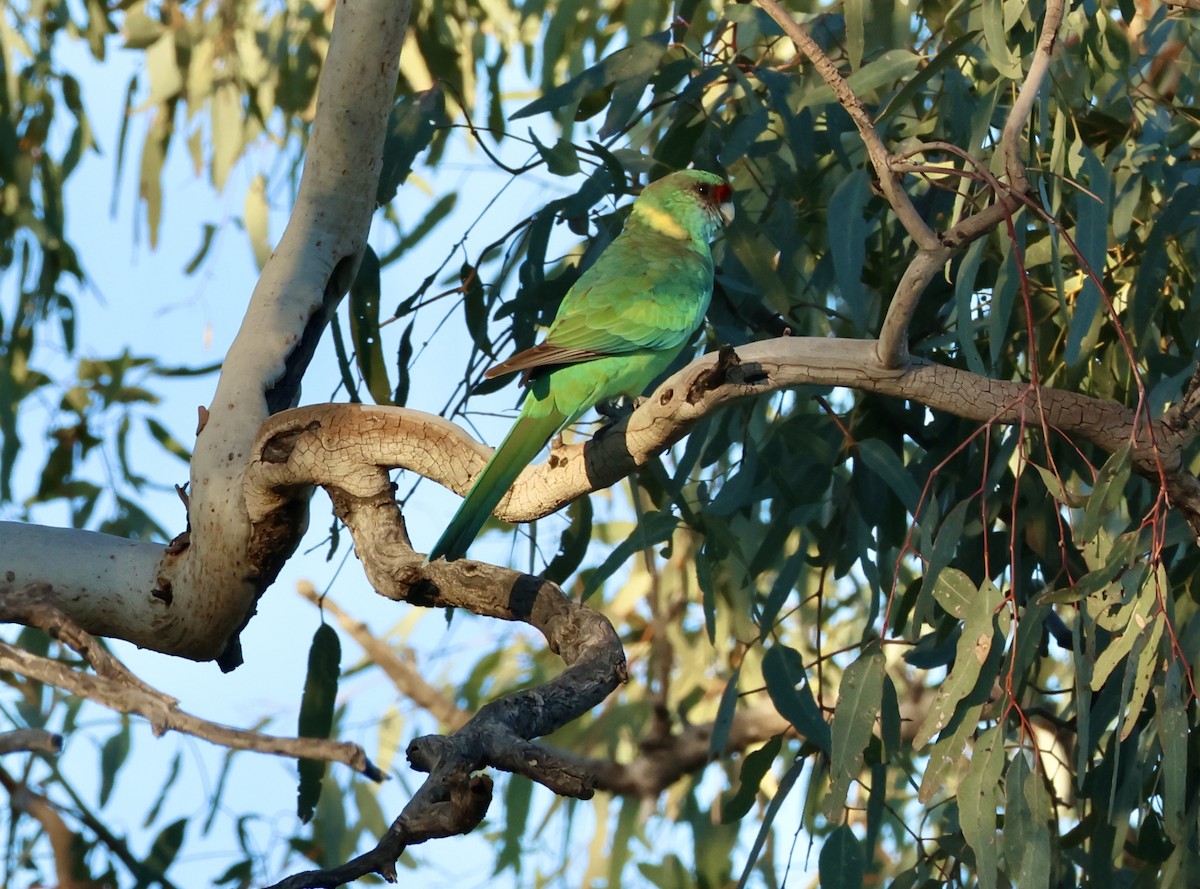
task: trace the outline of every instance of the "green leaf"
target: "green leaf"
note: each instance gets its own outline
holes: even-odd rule
[[[1124,490],[1131,473],[1132,443],[1127,442],[1124,446],[1109,456],[1097,475],[1095,484],[1088,500],[1083,519],[1076,535],[1076,542],[1081,546],[1095,537],[1102,524],[1124,499]]]
[[[142,828],[147,828],[156,820],[167,797],[168,791],[174,787],[181,765],[181,754],[176,752],[169,767],[167,775],[157,797],[143,820]]]
[[[189,276],[193,275],[199,268],[211,247],[218,227],[211,223],[203,224],[201,244],[196,252],[183,269],[184,273]]]
[[[152,46],[163,34],[166,30],[166,26],[161,22],[146,16],[143,4],[136,4],[125,13],[122,22],[122,31],[124,38],[123,46],[127,49],[146,49]]]
[[[740,674],[740,664],[733,672],[727,683],[720,700],[710,740],[710,757],[717,760],[726,754],[726,744],[735,715],[738,696],[738,682]]]
[[[168,825],[157,835],[148,854],[142,863],[145,868],[153,874],[164,876],[174,861],[184,841],[187,823],[187,818],[182,818]],[[139,879],[139,885],[145,885],[143,880]]]
[[[332,730],[341,660],[340,640],[335,630],[323,622],[315,632],[309,653],[307,674],[299,713],[298,736],[312,738],[328,738]],[[301,759],[299,763],[298,816],[305,824],[312,819],[321,791],[321,785],[326,769],[325,761]]]
[[[758,619],[760,630],[760,640],[765,641],[776,628],[776,621],[781,609],[794,589],[797,582],[808,563],[808,554],[802,546],[789,556],[778,571],[765,601]]]
[[[160,106],[149,128],[144,142],[139,173],[139,195],[146,205],[148,235],[151,248],[157,247],[162,214],[162,202],[163,198],[161,176],[173,130],[169,106]]]
[[[531,128],[528,134],[538,153],[546,164],[547,170],[554,175],[563,176],[571,176],[580,172],[580,167],[578,154],[573,144],[568,139],[558,139],[551,148],[543,144]]]
[[[1023,72],[1019,60],[1010,49],[1008,29],[1004,25],[1002,0],[982,0],[981,8],[984,38],[988,61],[1005,77],[1012,80],[1021,80]]]
[[[891,678],[885,672],[881,700],[880,725],[880,732],[884,750],[885,761],[889,761],[900,752],[902,745],[902,722],[897,691]]]
[[[570,524],[562,536],[558,552],[548,564],[542,574],[546,579],[561,585],[578,569],[587,553],[592,538],[593,524],[593,510],[590,497],[584,496],[572,502],[566,511]]]
[[[825,841],[819,856],[819,872],[821,889],[861,889],[864,883],[866,864],[865,855],[860,842],[848,825],[841,825],[834,830]]]
[[[832,743],[830,729],[814,699],[799,653],[785,645],[777,644],[769,648],[764,656],[762,670],[768,693],[779,713],[792,724],[804,739],[814,744],[826,754],[830,753]]]
[[[890,49],[849,76],[847,80],[853,91],[862,98],[878,89],[891,85],[907,76],[919,66],[922,60],[921,56],[907,49]],[[806,91],[795,111],[836,102],[832,89],[826,85]]]
[[[959,817],[964,838],[974,851],[976,858],[976,875],[981,889],[995,889],[997,882],[998,862],[996,828],[997,820],[996,811],[1000,798],[1000,781],[1005,762],[1003,737],[999,726],[993,726],[985,731],[977,741],[970,765],[959,787],[958,796]]]
[[[1088,685],[1093,692],[1099,691],[1117,666],[1129,655],[1135,643],[1146,631],[1149,616],[1156,603],[1156,597],[1149,584],[1144,584],[1133,600],[1119,609],[1113,623],[1116,632],[1106,648],[1093,660]]]
[[[621,88],[613,90],[612,105],[600,135],[601,140],[620,130],[630,117],[669,43],[671,31],[664,31],[646,37],[592,65],[570,80],[545,92],[543,96],[513,113],[509,119],[514,120],[556,110],[580,102],[585,96],[621,84]]]
[[[411,382],[410,367],[414,352],[412,341],[412,337],[415,321],[410,321],[401,337],[397,352],[396,366],[398,374],[398,378],[395,390],[392,396],[392,403],[397,406],[403,406],[407,405]]]
[[[974,48],[974,42],[979,33],[977,29],[962,34],[944,48],[894,95],[883,110],[876,115],[875,124],[877,128],[882,128],[883,123],[895,113],[904,109],[918,94],[921,88],[933,77],[956,61],[960,55],[968,55],[970,50]],[[982,249],[983,243],[977,242]],[[974,275],[971,279],[973,285]]]
[[[1181,843],[1188,828],[1185,821],[1187,805],[1188,767],[1188,741],[1189,729],[1186,708],[1187,695],[1183,692],[1181,661],[1172,657],[1162,684],[1155,689],[1157,734],[1162,759],[1160,787],[1162,794],[1162,810],[1164,830],[1175,843]]]
[[[222,190],[233,167],[240,156],[245,144],[244,115],[241,90],[232,80],[224,80],[216,85],[211,101],[212,157],[210,173],[213,185],[218,191]]]
[[[824,805],[825,817],[834,823],[840,819],[851,783],[862,771],[864,758],[863,753],[870,740],[882,703],[885,660],[877,645],[870,645],[844,672],[839,688],[839,696],[831,725],[832,755],[830,767],[831,786]]]
[[[623,61],[612,82],[613,88],[608,112],[597,138],[604,141],[620,133],[634,117],[651,78],[657,70],[670,42],[671,34],[669,30],[647,36],[630,47],[629,57]]]
[[[1120,740],[1127,739],[1140,719],[1153,677],[1157,671],[1160,657],[1159,646],[1166,623],[1165,613],[1160,610],[1155,615],[1148,632],[1140,632],[1126,665],[1126,674],[1123,681],[1122,698],[1126,702],[1120,732]],[[1126,632],[1132,632],[1130,627]]]
[[[670,540],[678,524],[678,520],[671,512],[651,511],[643,514],[631,535],[615,547],[602,564],[589,575],[585,584],[582,598],[585,600],[593,594],[630,558],[636,554],[656,545]]]
[[[976,282],[987,241],[980,239],[971,244],[958,267],[955,279],[955,319],[958,344],[969,370],[977,375],[987,376],[987,369],[976,344],[977,326],[972,308],[977,295]]]
[[[155,441],[162,446],[162,449],[174,457],[178,457],[186,463],[192,460],[192,452],[187,450],[170,432],[168,428],[150,416],[146,420],[146,430]]]
[[[463,295],[464,317],[468,332],[473,342],[478,348],[486,353],[490,351],[490,343],[487,326],[488,320],[488,310],[485,290],[477,267],[466,261],[462,266],[459,273],[460,288]]]
[[[391,405],[392,391],[383,355],[380,322],[381,281],[379,259],[369,244],[365,249],[362,261],[349,293],[349,321],[351,337],[355,351],[355,363],[372,398],[378,404]]]
[[[145,63],[150,82],[148,95],[145,101],[146,106],[159,105],[178,96],[183,87],[183,75],[178,64],[175,32],[167,30],[145,52]]]
[[[778,789],[768,805],[758,832],[747,855],[746,863],[736,889],[744,889],[770,832],[770,828],[784,801],[790,793],[806,762],[805,758],[797,757],[779,782]]]
[[[101,807],[105,807],[115,785],[116,776],[125,763],[131,748],[131,735],[128,717],[122,716],[119,730],[107,739],[102,746],[100,756],[100,774],[99,803]]]
[[[1101,281],[1104,276],[1108,238],[1110,182],[1107,170],[1091,150],[1083,147],[1083,171],[1088,181],[1088,188],[1099,200],[1082,193],[1076,202],[1078,220],[1075,239],[1083,260]],[[1100,290],[1085,269],[1083,286],[1076,298],[1063,356],[1068,364],[1075,365],[1085,359],[1090,360],[1104,316],[1104,312]]]
[[[864,24],[867,12],[867,5],[865,0],[844,0],[843,9],[846,37],[845,45],[848,64],[851,71],[857,71],[861,65],[865,43]]]
[[[937,581],[943,571],[950,563],[962,538],[966,515],[971,499],[958,502],[945,517],[939,526],[922,581],[920,596],[927,595],[926,590],[937,590]],[[965,580],[970,585],[969,579],[960,573],[959,582]],[[964,615],[956,614],[958,618]]]
[[[782,749],[783,735],[776,735],[760,748],[751,752],[743,758],[739,774],[738,790],[721,806],[721,821],[727,824],[741,819],[749,812],[758,796],[762,781]]]
[[[523,776],[511,775],[507,782],[504,807],[505,815],[501,846],[497,854],[492,876],[494,877],[511,867],[514,873],[519,875],[524,851],[522,841],[527,824],[532,796],[533,782]]]
[[[858,169],[843,179],[831,196],[828,213],[829,242],[839,291],[849,310],[856,329],[864,332],[869,329],[871,300],[862,279],[866,253],[866,241],[867,226],[863,213],[869,194],[869,182],[865,170]]]
[[[440,88],[436,86],[428,90],[400,98],[390,113],[386,131],[380,177],[377,189],[376,204],[386,205],[394,199],[401,184],[407,179],[419,154],[428,148],[439,128],[447,125],[444,94]]]
[[[631,855],[634,837],[641,818],[641,802],[631,796],[621,799],[619,813],[612,840],[608,871],[609,880],[608,885],[615,888],[621,885],[621,874]]]
[[[1014,885],[1026,889],[1048,889],[1052,872],[1049,821],[1051,814],[1041,777],[1032,773],[1023,752],[1018,750],[1008,770],[1005,780],[1004,828],[1000,838],[1007,872]]]
[[[915,512],[920,499],[920,490],[898,455],[893,450],[877,439],[867,439],[858,443],[857,454],[866,466],[879,476],[910,513]]]
[[[949,675],[938,688],[935,697],[918,729],[913,742],[915,748],[921,748],[937,733],[947,727],[959,703],[973,691],[981,678],[981,671],[992,652],[995,639],[993,616],[1003,599],[1001,591],[987,579],[978,592],[962,572],[948,570],[943,572],[935,589],[935,596],[949,613],[964,620],[962,633],[957,644],[954,663]]]
[[[333,313],[329,318],[331,333],[341,381],[346,390],[348,400],[352,403],[361,403],[357,382],[352,371],[351,359],[347,353],[340,323],[337,314]]]

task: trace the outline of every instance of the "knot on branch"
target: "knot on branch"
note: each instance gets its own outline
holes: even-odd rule
[[[718,350],[716,361],[714,365],[698,374],[690,387],[686,397],[687,404],[693,405],[698,404],[710,393],[728,383],[748,385],[753,385],[769,380],[769,375],[761,365],[755,362],[743,364],[733,347],[724,343]]]
[[[299,440],[308,433],[314,433],[320,430],[321,426],[320,421],[315,419],[302,426],[293,426],[274,433],[261,444],[260,452],[262,461],[268,463],[286,463],[291,456]]]

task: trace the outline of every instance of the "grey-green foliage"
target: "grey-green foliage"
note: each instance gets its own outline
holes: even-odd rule
[[[781,745],[774,777],[792,777],[797,755],[815,769],[792,786],[806,829],[833,842],[820,867],[843,872],[851,861],[904,885],[1073,885],[1077,880],[1197,879],[1196,803],[1165,776],[1196,760],[1189,676],[1198,651],[1193,580],[1200,563],[1194,539],[1151,482],[1131,476],[1128,448],[1109,455],[1053,429],[985,427],[908,402],[817,388],[728,409],[702,425],[671,461],[638,476],[646,521],[676,518],[668,562],[688,577],[670,594],[686,625],[673,631],[677,716],[716,718],[724,683],[699,690],[684,671],[685,652],[704,651],[718,664],[737,638],[741,688],[763,687],[801,736]],[[1023,210],[960,257],[927,289],[912,327],[912,348],[923,358],[1005,380],[1031,380],[1159,413],[1181,390],[1196,361],[1198,127],[1195,23],[1167,7],[1099,9],[1085,4],[1069,11],[1052,69],[1024,135],[1033,196],[1045,214]],[[718,247],[719,276],[707,347],[767,336],[774,311],[794,334],[873,337],[914,246],[874,188],[863,146],[847,115],[757,6],[738,3],[713,12],[700,6],[666,32],[651,32],[556,85],[512,117],[550,113],[563,123],[573,142],[536,146],[548,174],[589,173],[579,193],[549,205],[526,234],[515,287],[488,291],[495,325],[476,341],[483,352],[528,345],[573,273],[546,274],[546,213],[577,225],[597,186],[620,193],[623,175],[695,165],[729,173],[738,191],[739,215]],[[958,146],[987,168],[1037,37],[1043,6],[984,2],[962,6],[857,2],[804,16],[806,28],[843,69],[893,147],[937,140]],[[988,197],[985,188],[952,172],[963,161],[927,150],[928,173],[903,180],[925,220],[942,229]],[[664,578],[644,573],[637,558],[625,590],[604,589],[613,603]],[[812,722],[817,704],[833,715],[833,744]],[[731,774],[739,815],[772,813],[744,807],[745,787]],[[913,703],[902,725],[894,688]],[[640,703],[617,704],[637,726]],[[601,239],[620,219],[599,214]],[[580,119],[593,121],[593,142],[581,137]],[[577,588],[598,585],[585,569]]]
[[[649,822],[632,802],[597,797],[589,876],[664,886],[723,885],[740,874],[776,886],[791,856],[766,825],[786,810],[817,840],[821,875],[849,886],[868,879],[904,886],[1188,885],[1197,881],[1197,714],[1192,670],[1200,640],[1196,586],[1200,550],[1152,481],[1131,475],[1128,451],[1108,455],[1053,428],[984,426],[907,401],[812,387],[722,410],[635,478],[639,525],[576,506],[553,572],[608,613],[626,640],[634,681],[605,709],[560,731],[554,743],[598,757],[640,756],[639,741],[714,719],[727,738],[730,675],[742,708],[773,701],[797,729],[749,755],[727,752],[728,792],[715,801],[685,777]],[[738,217],[718,246],[718,286],[703,347],[778,335],[874,337],[914,245],[879,194],[851,119],[758,7],[748,4],[419,3],[404,61],[395,151],[437,164],[449,122],[468,114],[493,152],[524,138],[525,119],[543,114],[560,136],[530,145],[533,175],[561,178],[563,189],[491,251],[453,264],[453,276],[429,275],[393,303],[376,298],[371,263],[353,294],[351,346],[395,336],[378,349],[342,347],[344,379],[353,397],[405,401],[412,326],[380,323],[422,311],[433,286],[457,288],[477,359],[531,345],[576,273],[550,244],[560,222],[589,243],[582,262],[592,261],[623,217],[608,199],[630,191],[630,178],[693,164],[729,174],[737,188]],[[1035,203],[973,245],[927,287],[911,329],[914,355],[981,375],[1042,383],[1158,413],[1176,397],[1197,363],[1200,169],[1197,21],[1164,4],[1082,4],[1071,9],[1022,143]],[[833,9],[792,9],[855,87],[889,146],[950,142],[998,174],[993,151],[1036,41],[1043,3],[849,1]],[[202,4],[111,13],[142,49],[160,113],[142,130],[142,192],[154,227],[156,171],[185,104],[198,112],[202,137],[184,139],[219,188],[245,145],[262,134],[302,137],[328,21],[308,5],[267,12]],[[69,305],[55,289],[72,256],[39,236],[58,211],[33,196],[23,215],[4,215],[8,264],[19,263],[35,297],[18,320],[5,319],[1,411],[15,412],[38,379],[25,358],[48,318],[68,329]],[[952,154],[925,151],[926,172],[902,180],[923,218],[942,229],[989,197]],[[556,670],[552,654],[505,651],[486,654],[456,694],[469,707]],[[519,870],[521,842],[540,828],[523,788],[514,788],[496,865]],[[581,539],[615,549],[639,528],[658,556],[651,570],[640,552],[623,568],[589,554]],[[327,849],[351,836],[331,781],[315,816]],[[517,55],[542,96],[522,106],[504,100],[503,61]],[[70,163],[12,148],[2,159],[52,183]],[[82,126],[85,114],[18,113],[10,92],[7,126]],[[698,851],[656,848],[648,838],[670,816],[693,833]],[[445,197],[416,232],[404,232],[394,211],[380,211],[403,245],[425,236],[453,203]],[[227,79],[191,82],[188,53],[208,53]],[[104,12],[88,4],[93,48],[103,49]],[[741,846],[712,832],[723,819],[743,825]],[[544,526],[538,541],[549,562],[559,545]],[[343,805],[370,808],[374,797],[343,793]],[[570,831],[575,804],[550,803]],[[46,62],[51,94],[69,82]],[[616,838],[626,857],[608,858],[606,840]],[[474,359],[463,375],[474,385],[482,363]],[[378,265],[405,261],[400,247]]]

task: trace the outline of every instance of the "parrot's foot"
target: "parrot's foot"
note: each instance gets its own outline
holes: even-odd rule
[[[596,411],[611,425],[623,419],[634,411],[635,405],[630,399],[599,402],[595,406]]]
[[[615,401],[598,403],[595,407],[603,419],[602,423],[592,437],[597,440],[603,437],[614,427],[630,415],[636,408],[637,402],[630,399],[625,399],[620,402]]]

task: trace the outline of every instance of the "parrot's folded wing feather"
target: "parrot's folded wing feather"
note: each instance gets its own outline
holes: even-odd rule
[[[558,366],[580,363],[603,357],[608,353],[576,348],[565,348],[549,342],[543,342],[529,349],[524,350],[485,371],[483,376],[489,379],[519,371],[528,371],[536,368]]]

